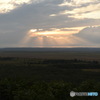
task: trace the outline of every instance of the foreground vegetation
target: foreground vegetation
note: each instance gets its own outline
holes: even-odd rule
[[[0,57],[0,100],[95,100],[100,100],[100,97],[75,97],[73,98],[69,96],[70,91],[75,91],[81,92],[79,91],[86,92],[100,92],[100,71],[99,73],[100,67],[100,63],[97,61],[85,61],[76,59],[66,60],[62,60],[44,59],[26,58],[6,57]]]
[[[85,81],[83,82],[79,85],[78,86],[71,83],[61,81],[57,82],[58,81],[48,82],[40,82],[26,81],[28,82],[24,81],[13,81],[5,79],[6,80],[1,80],[0,83],[0,100],[100,100],[100,99],[99,95],[98,97],[70,97],[70,91],[81,92],[85,91],[90,92],[88,91],[92,92],[96,91],[100,92],[100,84],[99,82],[95,84],[95,81]]]

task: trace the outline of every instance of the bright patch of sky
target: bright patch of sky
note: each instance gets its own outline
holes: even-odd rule
[[[65,14],[69,16],[67,17],[77,18],[78,19],[91,18],[96,19],[100,19],[100,0],[70,0],[70,2],[67,1],[67,0],[63,0],[65,1],[61,4],[58,5],[61,7],[65,6],[74,7],[70,10],[66,10],[59,13],[58,15],[61,14]]]
[[[0,13],[6,13],[11,11],[16,8],[21,6],[21,5],[25,4],[38,3],[42,1],[45,1],[43,0],[0,0]]]

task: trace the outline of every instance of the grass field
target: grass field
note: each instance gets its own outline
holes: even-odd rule
[[[77,58],[75,59],[88,60],[95,60],[100,62],[100,52],[88,52],[90,51],[84,52],[85,51],[80,52],[66,51],[61,52],[57,51],[58,52],[52,51],[53,52],[48,51],[44,52],[35,52],[37,51],[31,52],[33,51],[29,52],[28,51],[24,52],[20,52],[12,51],[7,51],[5,52],[0,52],[0,56],[3,57],[19,57],[28,58],[26,57],[31,58],[36,58],[40,59],[38,58],[43,59],[73,59]]]
[[[94,61],[86,61],[74,59],[68,60],[55,59],[57,60],[51,59],[44,59],[28,58],[17,58],[1,57],[0,60],[0,78],[9,78],[14,79],[18,78],[25,79],[32,79],[38,81],[59,81],[74,82],[75,84],[76,80],[80,82],[83,81],[90,79],[92,78],[90,77],[93,76],[92,79],[99,81],[100,79],[99,80],[100,73],[95,72],[98,70],[100,70],[100,64],[98,62]],[[81,77],[78,77],[79,76]]]
[[[96,97],[75,97],[73,98],[69,96],[70,91],[75,91],[80,92],[80,91],[84,92],[88,91],[92,92],[95,91],[100,92],[100,53],[98,52],[49,52],[22,52],[18,52],[12,51],[14,52],[10,52],[6,51],[8,52],[0,52],[0,100],[100,100],[100,96]]]

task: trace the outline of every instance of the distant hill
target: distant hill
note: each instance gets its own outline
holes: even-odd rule
[[[28,52],[31,51],[29,52],[36,51],[40,52],[51,51],[62,51],[60,52],[67,51],[100,51],[100,48],[0,48],[0,51],[24,51]]]

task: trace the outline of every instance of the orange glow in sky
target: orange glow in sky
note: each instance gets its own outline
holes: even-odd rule
[[[53,29],[50,31],[46,31],[41,29],[41,31],[39,28],[39,32],[37,29],[30,29],[28,33],[28,34],[30,37],[41,36],[58,36],[62,35],[60,36],[64,35],[62,36],[67,35],[71,35],[77,33],[85,27],[75,27],[73,28],[65,28],[57,29]]]

